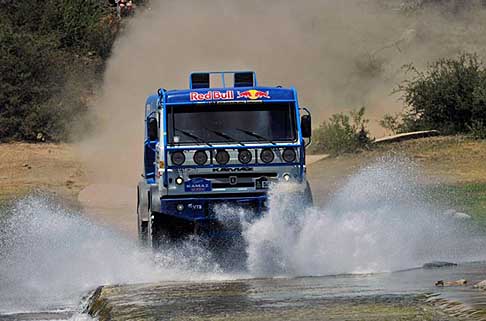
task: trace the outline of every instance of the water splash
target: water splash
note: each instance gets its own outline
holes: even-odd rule
[[[0,312],[20,312],[56,310],[63,309],[71,310],[79,304],[80,297],[99,285],[154,282],[168,280],[188,280],[224,278],[217,265],[211,261],[209,253],[193,244],[186,244],[176,249],[164,249],[155,254],[150,250],[141,248],[132,240],[126,238],[108,228],[94,224],[73,210],[69,210],[50,198],[30,196],[15,203],[8,213],[1,213],[8,216],[0,225]]]
[[[351,176],[342,189],[338,190],[325,207],[306,208],[288,192],[295,185],[278,185],[270,192],[270,209],[268,215],[256,220],[248,220],[248,213],[223,206],[218,210],[222,221],[241,220],[247,256],[247,269],[229,272],[221,269],[213,255],[192,240],[177,246],[163,248],[157,253],[138,247],[136,243],[105,227],[94,224],[74,210],[70,210],[50,198],[31,196],[16,202],[0,222],[0,313],[9,313],[35,311],[76,311],[80,297],[99,285],[172,281],[220,280],[265,276],[312,276],[347,273],[365,273],[397,270],[419,266],[426,262],[435,260],[466,261],[486,258],[486,240],[472,232],[464,222],[444,214],[444,208],[430,201],[431,197],[419,182],[422,176],[409,162],[395,159],[383,159]]]
[[[424,263],[436,260],[464,261],[482,259],[486,258],[486,241],[473,233],[467,224],[459,222],[449,215],[444,215],[444,209],[430,201],[425,188],[418,183],[421,179],[420,173],[409,161],[387,158],[378,161],[350,178],[343,188],[336,192],[329,203],[323,208],[304,209],[303,205],[286,193],[283,186],[278,186],[271,192],[269,213],[259,221],[246,225],[245,236],[248,246],[248,269],[254,275],[264,276],[287,275],[295,276],[300,275],[310,276],[349,273],[365,273],[391,271],[420,266]]]

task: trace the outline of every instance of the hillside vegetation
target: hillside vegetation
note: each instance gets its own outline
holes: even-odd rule
[[[440,59],[430,64],[425,71],[420,71],[411,64],[407,69],[412,72],[411,78],[403,82],[396,90],[402,94],[402,98],[405,104],[403,111],[395,115],[385,114],[379,125],[393,133],[402,133],[427,130],[437,130],[444,134],[454,135],[459,134],[466,135],[478,139],[486,139],[486,66],[478,55],[465,53],[453,58]],[[309,152],[318,153],[327,153],[334,156],[339,154],[356,152],[369,149],[371,140],[367,126],[369,121],[365,116],[365,107],[346,113],[334,114],[314,131],[314,144]]]
[[[119,21],[107,0],[46,0],[42,1],[32,0],[13,1],[5,0],[0,3],[0,140],[57,141],[69,139],[67,128],[83,124],[87,108],[87,100],[92,94],[95,87],[102,75],[105,60],[109,57],[112,45],[119,27]]]

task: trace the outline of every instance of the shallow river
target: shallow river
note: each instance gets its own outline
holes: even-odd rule
[[[108,285],[99,293],[114,307],[131,307],[129,315],[124,309],[112,309],[120,314],[112,320],[135,319],[131,313],[136,312],[139,319],[216,319],[231,315],[233,319],[252,320],[257,318],[322,319],[323,315],[343,319],[365,320],[365,314],[372,320],[385,315],[405,316],[401,319],[449,320],[430,306],[457,310],[471,318],[465,307],[483,310],[484,294],[467,287],[438,289],[433,284],[439,280],[469,279],[470,284],[486,278],[486,266],[482,264],[462,264],[458,267],[433,270],[413,269],[435,260],[455,262],[486,262],[486,239],[484,232],[476,230],[472,222],[453,217],[449,204],[438,204],[423,186],[417,185],[422,175],[405,161],[386,159],[358,172],[323,205],[305,209],[286,195],[286,186],[276,188],[271,192],[270,212],[261,219],[249,222],[244,219],[245,213],[239,209],[221,208],[220,220],[241,220],[245,245],[240,269],[225,269],[211,253],[191,242],[155,253],[141,248],[133,241],[112,228],[94,223],[80,212],[46,196],[31,196],[13,203],[0,214],[0,320],[83,320],[88,317],[82,314],[86,301],[82,299],[101,285]],[[455,306],[451,301],[459,301],[466,305]],[[440,296],[423,297],[438,292]],[[112,288],[117,284],[130,285]]]
[[[486,294],[469,286],[437,288],[433,284],[439,280],[454,280],[465,278],[472,284],[483,279],[486,273],[486,263],[470,263],[454,267],[435,269],[417,269],[399,272],[361,275],[343,275],[320,277],[249,279],[218,281],[174,282],[117,286],[108,286],[101,291],[105,305],[101,309],[101,313],[109,310],[113,320],[173,320],[177,319],[212,320],[219,319],[246,320],[258,319],[277,320],[284,316],[288,319],[297,320],[349,320],[352,315],[358,315],[360,320],[386,320],[392,316],[404,320],[446,320],[453,320],[451,315],[455,315],[462,320],[481,320],[486,314]],[[25,312],[4,311],[0,316],[0,320],[90,320],[89,316],[80,313],[85,307],[83,302],[63,306],[61,302],[49,302],[50,296],[46,292],[44,312],[35,311]]]

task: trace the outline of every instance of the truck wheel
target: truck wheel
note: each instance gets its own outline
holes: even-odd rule
[[[150,212],[148,228],[148,236],[153,248],[159,248],[162,244],[173,245],[186,240],[192,235],[194,235],[195,228],[193,223],[174,218],[159,212]]]
[[[153,212],[151,211],[149,216],[148,229],[148,237],[150,241],[150,245],[155,249],[159,248],[164,244],[170,244],[174,243],[177,239],[175,235],[177,230],[176,226],[173,226],[168,222],[163,213]]]
[[[308,207],[312,207],[313,205],[313,198],[312,191],[310,185],[308,181],[306,181],[306,187],[304,191],[304,204]]]
[[[141,245],[146,246],[148,242],[148,222],[141,221],[140,217],[139,219],[138,217],[138,238]]]
[[[160,223],[157,216],[158,213],[150,211],[149,215],[149,219],[148,223],[147,236],[148,242],[151,247],[155,249],[159,248],[162,242],[163,236],[161,232],[161,228]]]
[[[138,237],[139,241],[141,245],[146,246],[147,245],[148,237],[148,222],[142,220],[141,217],[141,208],[140,195],[138,189],[137,190],[137,217]]]

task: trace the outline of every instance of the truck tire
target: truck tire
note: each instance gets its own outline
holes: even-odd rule
[[[310,207],[314,206],[313,205],[313,198],[312,191],[310,185],[308,181],[306,181],[306,186],[305,188],[303,198],[304,196],[304,202],[305,206]]]
[[[141,245],[146,246],[148,242],[148,222],[146,222],[142,221],[139,215],[137,215],[138,219],[137,225],[138,227],[138,238]]]
[[[141,245],[146,246],[148,241],[148,222],[143,220],[141,216],[142,215],[142,211],[147,209],[142,208],[143,205],[141,201],[140,193],[140,189],[138,187],[137,190],[137,216],[138,238]]]
[[[161,213],[151,211],[149,216],[148,235],[150,245],[154,248],[158,248],[162,245],[173,245],[182,242],[195,235],[195,224],[192,222],[186,221]]]
[[[159,213],[154,212],[150,211],[149,214],[148,231],[147,236],[148,242],[151,247],[155,249],[159,248],[164,242],[166,238],[163,232],[163,231],[159,217]]]

